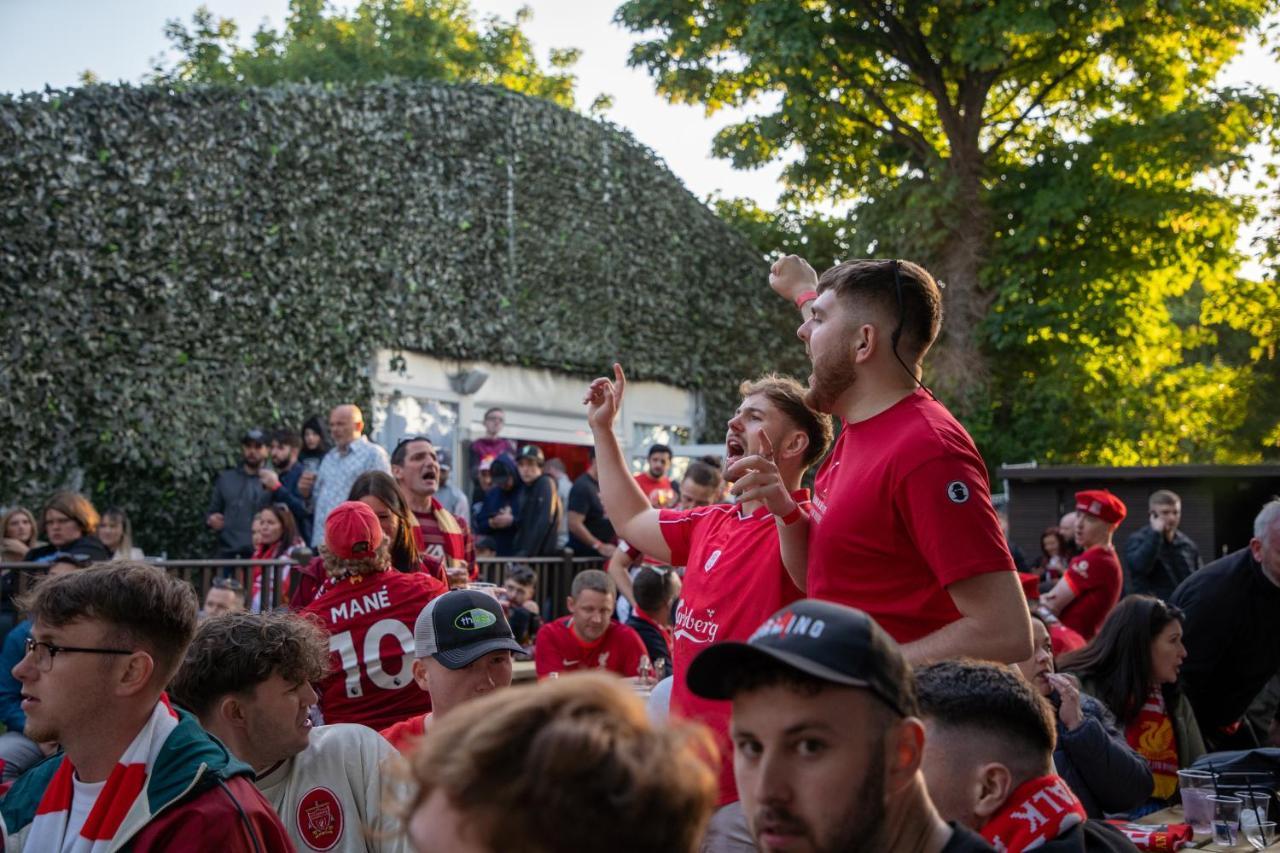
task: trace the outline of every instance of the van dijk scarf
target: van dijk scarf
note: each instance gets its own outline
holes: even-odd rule
[[[1054,774],[1027,781],[1012,792],[1001,810],[981,829],[981,835],[1001,853],[1018,853],[1039,848],[1087,819],[1086,811],[1064,780]]]
[[[169,704],[167,697],[163,696],[146,724],[126,749],[108,778],[74,841],[64,838],[72,805],[74,765],[66,756],[50,781],[38,805],[24,849],[81,853],[100,853],[109,849],[118,830],[138,798],[145,791],[157,758],[168,738],[178,726],[178,715]]]
[[[1166,710],[1162,688],[1157,684],[1152,689],[1136,717],[1125,730],[1126,741],[1147,761],[1153,776],[1154,784],[1152,796],[1157,799],[1170,799],[1177,790],[1178,755],[1175,731]]]

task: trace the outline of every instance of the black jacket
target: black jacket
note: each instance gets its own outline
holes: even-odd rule
[[[1126,594],[1142,594],[1151,595],[1167,601],[1178,586],[1200,567],[1201,561],[1198,549],[1194,542],[1181,531],[1176,531],[1172,542],[1148,526],[1130,535],[1125,541],[1123,550]]]
[[[1144,804],[1152,794],[1153,778],[1147,761],[1130,747],[1111,713],[1094,697],[1081,693],[1081,708],[1084,721],[1073,731],[1069,731],[1059,718],[1057,722],[1057,744],[1053,757],[1056,770],[1080,800],[1090,818],[1100,819],[1106,814],[1128,812]],[[1052,698],[1056,708],[1059,703],[1056,691]]]
[[[1184,639],[1188,655],[1181,669],[1181,679],[1201,729],[1207,738],[1240,719],[1255,696],[1280,667],[1280,588],[1267,578],[1248,548],[1227,555],[1196,572],[1179,586],[1169,600],[1185,612]]]
[[[217,532],[218,556],[223,557],[243,556],[247,558],[252,555],[252,523],[255,515],[272,501],[272,493],[264,488],[258,475],[247,473],[242,465],[222,471],[218,476],[213,488],[207,514],[221,513],[224,518],[223,528]]]
[[[556,542],[564,511],[560,500],[556,482],[550,475],[542,474],[536,480],[526,485],[523,491],[513,547],[516,556],[553,556],[558,554]]]

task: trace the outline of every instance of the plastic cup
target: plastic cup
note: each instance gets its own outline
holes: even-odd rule
[[[1212,827],[1214,844],[1231,847],[1235,846],[1237,842],[1242,801],[1239,797],[1209,795],[1208,800],[1213,809]]]
[[[1213,809],[1207,798],[1214,793],[1212,774],[1203,771],[1181,770],[1178,775],[1183,807],[1184,818],[1192,827],[1194,832],[1200,835],[1206,835],[1212,831]]]
[[[1250,793],[1237,791],[1233,795],[1242,799],[1241,818],[1242,826],[1247,819],[1257,824],[1267,820],[1271,797],[1269,793]]]
[[[1258,824],[1244,826],[1243,833],[1251,845],[1256,849],[1268,847],[1277,841],[1277,824],[1273,821],[1264,821]]]

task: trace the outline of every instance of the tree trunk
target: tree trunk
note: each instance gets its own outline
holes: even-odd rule
[[[943,285],[943,323],[939,339],[925,360],[925,379],[958,417],[965,417],[987,403],[990,373],[980,345],[980,328],[991,306],[993,296],[982,288],[980,273],[985,262],[991,237],[991,213],[984,201],[980,155],[953,157],[949,162],[942,189],[952,201],[941,225],[948,232],[932,271]]]

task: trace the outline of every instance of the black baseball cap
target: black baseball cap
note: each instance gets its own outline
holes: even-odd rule
[[[414,629],[416,658],[432,657],[448,669],[461,669],[488,653],[504,649],[513,652],[525,651],[515,640],[512,631],[499,603],[494,596],[481,591],[461,589],[448,592],[430,601],[417,618]]]
[[[902,716],[916,716],[917,708],[911,672],[898,644],[863,611],[830,602],[805,599],[782,608],[758,628],[746,642],[725,642],[708,647],[691,662],[685,681],[693,693],[706,699],[731,700],[738,674],[770,662],[779,662],[812,677],[838,685],[868,689]]]
[[[531,444],[521,447],[517,456],[517,460],[530,459],[534,459],[540,464],[545,463],[545,456],[541,448],[536,445]]]
[[[241,438],[241,444],[249,444],[254,443],[264,445],[267,443],[267,436],[263,430],[255,427],[249,429],[244,432]]]

